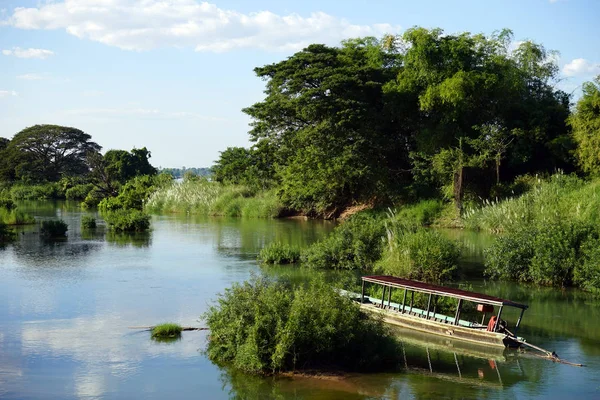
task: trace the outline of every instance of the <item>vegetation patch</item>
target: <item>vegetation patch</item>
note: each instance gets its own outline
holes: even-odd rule
[[[460,255],[460,248],[457,243],[447,238],[438,232],[424,228],[409,229],[402,225],[398,226],[389,224],[387,228],[387,241],[383,251],[382,257],[377,264],[376,269],[386,274],[422,281],[436,283],[441,283],[456,278],[458,262]]]
[[[267,264],[292,264],[298,262],[300,259],[300,251],[298,248],[279,242],[273,242],[261,249],[258,257],[261,262]]]
[[[41,235],[46,237],[53,238],[65,237],[68,230],[68,225],[62,220],[46,220],[42,221],[40,231]]]
[[[328,269],[371,269],[380,257],[385,233],[385,226],[381,217],[369,212],[362,212],[354,215],[338,226],[334,230],[329,236],[322,240],[313,244],[302,253],[302,262],[310,267]]]
[[[81,219],[81,225],[82,229],[93,229],[97,227],[96,220],[94,217],[88,216],[83,216]]]
[[[13,230],[9,229],[9,227],[5,224],[1,222],[0,223],[0,243],[5,243],[10,242],[14,240],[16,236]]]
[[[323,282],[315,280],[294,288],[287,282],[255,277],[249,281],[234,285],[219,296],[218,301],[203,315],[212,334],[206,350],[208,357],[216,363],[230,365],[237,369],[252,373],[266,374],[297,370],[324,369],[351,371],[378,371],[397,368],[401,352],[396,341],[380,319],[373,319],[363,314],[358,305]]]
[[[150,216],[144,212],[134,209],[130,210],[122,209],[117,209],[117,210],[104,213],[103,216],[105,220],[108,224],[110,229],[119,232],[140,232],[148,230],[150,227]]]
[[[35,223],[35,219],[31,216],[15,208],[8,209],[0,207],[0,221],[8,225],[22,225],[31,224]]]
[[[181,336],[182,328],[180,325],[173,323],[164,323],[151,328],[151,337],[155,339],[167,339],[178,338]]]

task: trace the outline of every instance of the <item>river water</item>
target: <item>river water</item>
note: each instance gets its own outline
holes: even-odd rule
[[[210,219],[181,216],[153,216],[151,233],[130,236],[110,234],[102,224],[92,233],[80,231],[81,212],[73,203],[24,203],[21,208],[40,219],[60,217],[69,224],[68,239],[61,241],[41,241],[37,225],[20,229],[18,241],[0,249],[0,399],[129,399],[133,398],[262,399],[480,398],[499,399],[526,398],[600,398],[600,301],[580,291],[543,288],[478,280],[468,282],[474,290],[530,304],[519,333],[532,343],[557,352],[564,359],[585,364],[584,369],[555,363],[532,356],[508,351],[495,352],[402,331],[405,368],[396,374],[355,374],[342,379],[288,378],[257,378],[215,366],[201,353],[207,341],[207,332],[185,332],[180,340],[169,344],[152,341],[147,332],[127,328],[172,321],[191,326],[201,326],[200,316],[223,289],[262,271],[255,258],[264,245],[276,239],[305,247],[331,230],[331,223],[297,220]],[[470,271],[481,269],[481,252],[490,237],[471,233],[447,232],[464,243],[464,261]],[[287,274],[301,277],[311,273],[289,267],[269,268],[268,274]]]

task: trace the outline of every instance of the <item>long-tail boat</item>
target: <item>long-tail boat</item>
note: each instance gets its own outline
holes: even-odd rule
[[[518,347],[525,342],[523,338],[515,336],[519,328],[524,312],[529,306],[512,301],[484,294],[389,276],[363,276],[362,281],[362,293],[358,294],[347,293],[360,303],[362,309],[369,312],[382,314],[385,322],[398,326],[469,342],[500,347]],[[453,316],[437,313],[435,305],[437,297],[442,297],[456,299],[456,308]],[[461,319],[461,310],[465,302],[471,302],[476,304],[476,308],[482,315],[481,322],[475,322]],[[513,329],[509,331],[507,322],[502,319],[502,314],[506,307],[512,307],[520,309],[520,314]],[[372,297],[365,294],[365,284],[383,286],[381,298]],[[427,307],[423,309],[415,307],[414,300],[415,293],[420,293],[428,296]],[[392,302],[392,290],[403,290],[402,303]]]

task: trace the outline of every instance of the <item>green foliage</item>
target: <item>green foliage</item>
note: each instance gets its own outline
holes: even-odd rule
[[[159,183],[159,179],[155,176],[143,175],[145,176],[136,176],[124,184],[116,197],[106,197],[98,203],[98,208],[103,211],[112,211],[120,209],[133,209],[142,210],[149,197],[157,188],[157,183]]]
[[[313,244],[302,253],[302,262],[310,267],[326,269],[354,269],[371,270],[376,261],[380,258],[385,232],[385,227],[381,218],[367,213],[360,213],[354,215],[338,226],[334,230],[329,236],[322,240]]]
[[[4,209],[9,211],[16,208],[16,205],[12,199],[0,197],[0,208],[4,208]]]
[[[22,184],[17,184],[11,187],[10,193],[13,200],[36,200],[59,199],[65,199],[65,193],[60,184],[56,183],[46,183],[44,184],[32,184],[28,185]]]
[[[273,173],[272,166],[264,159],[268,153],[259,151],[257,147],[249,149],[238,147],[230,147],[220,153],[220,157],[215,164],[212,169],[214,180],[221,183],[237,185],[243,185],[259,189],[265,189],[272,185]]]
[[[298,262],[300,259],[300,250],[287,244],[279,242],[273,242],[261,249],[258,257],[261,262],[267,264],[290,264]]]
[[[134,209],[117,209],[117,210],[105,212],[103,216],[105,220],[108,224],[110,229],[119,232],[140,232],[148,230],[150,227],[150,216],[142,211]]]
[[[573,137],[577,143],[576,154],[578,163],[582,170],[589,174],[596,176],[600,176],[600,74],[593,82],[587,82],[583,84],[583,94],[576,104],[575,112],[569,118],[569,123],[573,130]]]
[[[0,222],[9,225],[22,225],[31,224],[35,223],[35,219],[29,215],[15,208],[8,209],[0,206]]]
[[[584,242],[581,247],[581,251],[583,262],[579,262],[575,267],[574,274],[574,281],[581,287],[587,290],[600,293],[600,239],[593,237]]]
[[[159,339],[164,338],[177,338],[181,336],[182,328],[180,325],[173,323],[163,323],[152,328],[151,333],[151,337]]]
[[[523,226],[561,219],[594,223],[600,223],[600,181],[587,182],[573,175],[558,173],[545,180],[538,178],[532,188],[521,196],[501,201],[484,201],[482,207],[469,209],[463,216],[465,227],[472,229],[480,229],[495,232],[508,231]]]
[[[94,217],[90,216],[83,216],[81,219],[81,225],[82,229],[92,229],[96,228],[97,224],[96,225],[96,220]]]
[[[66,232],[68,231],[68,225],[64,221],[60,220],[44,220],[41,224],[40,230],[40,234],[45,237],[54,238],[62,237],[66,236]]]
[[[145,208],[151,212],[182,212],[203,215],[217,215],[237,217],[273,218],[279,216],[283,208],[274,191],[256,192],[243,186],[226,185],[201,178],[197,180],[192,180],[161,187],[150,196]]]
[[[16,134],[3,152],[4,164],[2,168],[8,171],[7,175],[11,175],[13,179],[18,179],[28,182],[58,182],[62,177],[86,175],[89,170],[87,158],[90,153],[98,153],[102,147],[90,140],[91,136],[76,128],[53,125],[36,125],[25,129]]]
[[[14,240],[16,236],[13,230],[9,229],[7,225],[1,221],[0,222],[0,244],[10,242]]]
[[[395,369],[400,355],[397,343],[388,333],[380,320],[371,319],[361,312],[359,306],[323,282],[315,280],[296,288],[286,283],[265,278],[254,278],[247,282],[235,284],[219,297],[217,304],[211,307],[204,316],[211,331],[211,337],[206,350],[208,357],[214,362],[231,365],[235,368],[252,373],[274,373],[299,369],[332,368],[339,370],[367,370],[371,372],[384,369]]]
[[[66,190],[65,194],[65,198],[69,200],[82,200],[86,199],[88,195],[94,188],[93,184],[78,184]]]
[[[408,225],[425,226],[432,225],[436,219],[440,217],[444,209],[444,203],[439,200],[423,200],[415,204],[404,206],[395,212],[395,220]]]
[[[427,282],[443,283],[456,277],[458,261],[460,254],[460,248],[457,243],[447,238],[438,232],[423,228],[412,229],[405,226],[391,223],[387,227],[387,244],[384,248],[381,259],[377,264],[376,269],[386,274]]]
[[[594,286],[594,262],[596,256],[590,246],[598,240],[598,232],[595,226],[582,222],[563,220],[556,220],[537,225],[523,226],[507,232],[496,240],[486,251],[486,273],[492,277],[516,280],[563,287],[578,283],[584,286],[589,282]]]

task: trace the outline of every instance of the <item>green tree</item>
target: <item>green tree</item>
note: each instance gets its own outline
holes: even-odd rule
[[[91,136],[76,128],[53,125],[35,125],[21,131],[14,136],[7,147],[3,152],[7,157],[9,168],[13,170],[15,178],[38,182],[46,181],[55,182],[66,176],[86,175],[89,171],[89,167],[87,163],[87,155],[100,152],[101,146],[91,141]]]
[[[400,58],[397,53],[385,49],[374,37],[345,41],[340,49],[321,45],[312,45],[281,62],[255,69],[256,74],[267,81],[266,99],[243,110],[254,119],[250,136],[263,154],[272,154],[267,163],[274,170],[276,180],[281,183],[281,198],[293,208],[323,215],[335,215],[354,202],[362,202],[387,197],[386,189],[399,178],[396,172],[407,167],[407,151],[398,122],[389,118],[382,86],[396,75],[400,66]]]
[[[576,104],[575,111],[569,118],[569,123],[573,130],[573,136],[577,144],[576,153],[577,161],[582,170],[589,174],[597,176],[600,175],[600,74],[593,82],[586,82],[583,86],[583,95]]]

